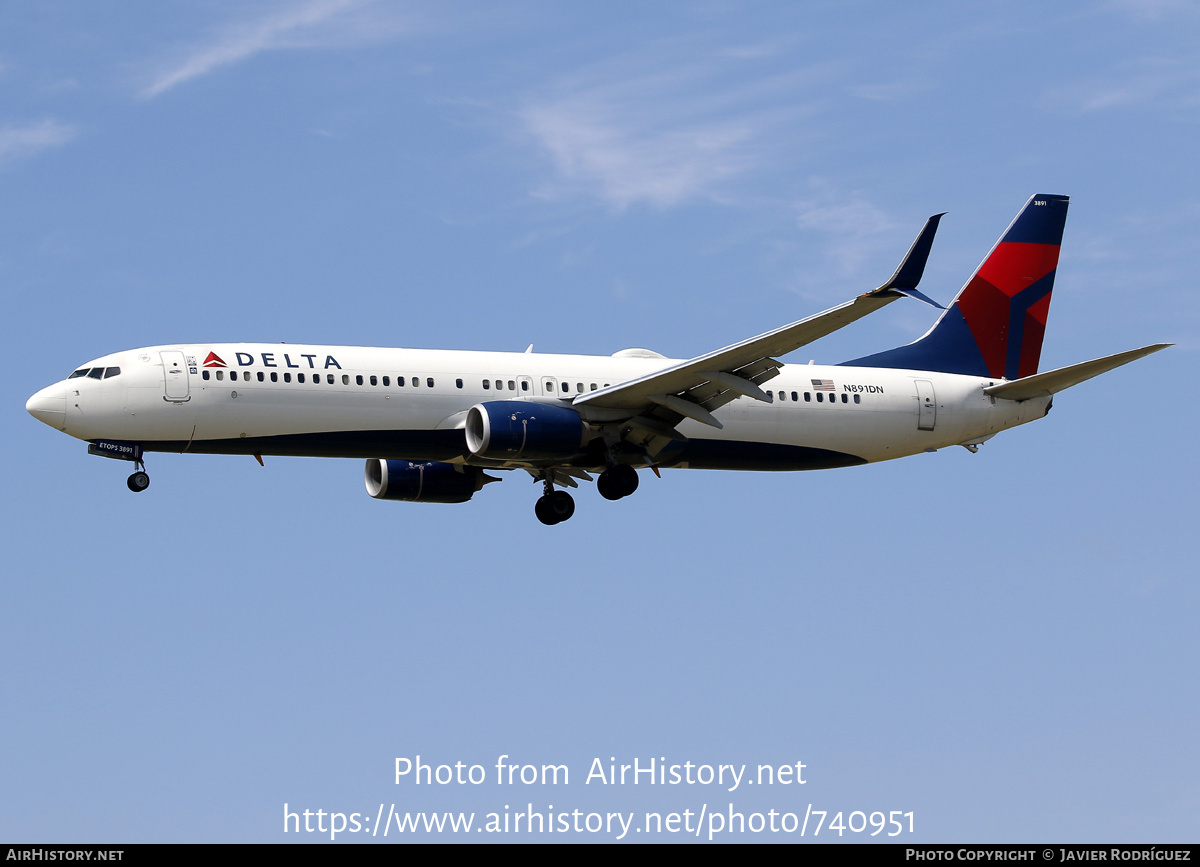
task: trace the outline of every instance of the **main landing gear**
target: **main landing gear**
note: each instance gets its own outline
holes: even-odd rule
[[[575,503],[570,494],[565,491],[555,491],[553,486],[554,470],[542,472],[541,479],[543,483],[544,493],[537,501],[535,505],[535,514],[539,521],[546,525],[553,525],[568,520],[575,512]]]
[[[575,508],[574,500],[568,492],[554,489],[554,470],[549,470],[542,473],[539,478],[544,487],[544,493],[535,503],[535,514],[539,521],[546,525],[553,525],[566,521],[574,514]],[[638,488],[639,478],[635,469],[627,464],[614,464],[597,478],[597,489],[602,496],[609,500],[617,500],[630,495]]]
[[[571,495],[565,491],[556,491],[550,490],[536,501],[535,508],[535,515],[543,524],[552,525],[568,520],[575,512],[575,504]]]
[[[614,501],[630,495],[635,492],[639,484],[639,480],[636,470],[628,464],[617,464],[602,472],[597,481],[597,490],[606,499]]]

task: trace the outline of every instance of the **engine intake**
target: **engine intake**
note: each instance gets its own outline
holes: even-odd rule
[[[464,467],[442,462],[424,462],[400,460],[368,459],[364,473],[366,490],[370,496],[377,499],[443,503],[461,503],[470,500],[473,494],[489,482],[499,480],[485,474],[479,467]]]
[[[581,450],[588,439],[588,427],[576,411],[566,407],[519,401],[492,401],[475,405],[468,411],[465,431],[468,448],[474,455],[496,460],[552,460],[569,458]]]

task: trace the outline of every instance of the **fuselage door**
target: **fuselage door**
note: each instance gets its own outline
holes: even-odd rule
[[[919,410],[919,416],[918,429],[930,431],[934,430],[936,422],[936,399],[933,385],[930,380],[915,380]]]
[[[164,377],[164,400],[176,403],[186,402],[190,399],[188,369],[185,363],[184,353],[180,351],[161,351],[160,356],[162,360]]]

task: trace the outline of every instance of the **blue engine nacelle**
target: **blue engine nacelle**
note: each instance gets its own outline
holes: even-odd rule
[[[496,460],[551,460],[568,458],[581,451],[588,438],[588,428],[577,411],[566,407],[519,401],[492,401],[474,405],[468,412],[465,431],[468,448],[474,455]]]
[[[447,463],[398,460],[369,459],[365,467],[365,483],[368,494],[377,499],[443,503],[461,503],[470,500],[473,494],[489,482],[499,480],[487,475],[478,467],[462,467]]]

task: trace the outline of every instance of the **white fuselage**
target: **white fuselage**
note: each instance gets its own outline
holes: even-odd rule
[[[82,441],[111,440],[140,444],[145,450],[447,460],[495,466],[472,458],[462,434],[468,408],[493,400],[525,400],[569,406],[575,396],[643,376],[678,363],[661,357],[620,357],[274,344],[212,344],[149,347],[116,353],[87,363],[84,373],[46,388],[29,400],[32,414]],[[772,402],[740,397],[715,411],[722,429],[687,419],[677,426],[690,443],[663,466],[788,470],[886,460],[956,444],[975,444],[1000,431],[1043,416],[1051,399],[1044,397],[1019,402],[991,398],[982,391],[999,380],[934,372],[808,364],[783,366],[777,376],[761,384]],[[96,368],[121,372],[95,378]],[[845,458],[820,460],[822,454]]]

